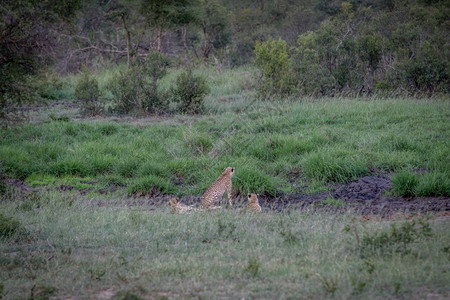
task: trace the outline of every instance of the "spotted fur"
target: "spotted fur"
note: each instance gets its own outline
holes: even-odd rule
[[[234,174],[235,169],[231,167],[227,167],[219,177],[205,192],[201,198],[201,207],[209,209],[214,209],[219,208],[213,205],[215,201],[220,200],[225,192],[227,192],[228,200],[231,207],[232,205],[232,198],[231,200],[232,192],[232,183],[231,179]]]
[[[260,213],[262,210],[260,204],[259,206],[259,201],[256,194],[252,193],[253,194],[248,194],[248,203],[246,207],[242,210],[243,213],[248,212],[253,212]]]
[[[169,204],[171,207],[171,212],[175,214],[181,214],[188,213],[196,209],[192,206],[190,206],[179,203],[179,198],[175,197],[169,200]]]

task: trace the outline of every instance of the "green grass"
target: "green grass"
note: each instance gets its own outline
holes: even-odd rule
[[[53,121],[36,125],[26,125],[0,131],[0,160],[2,172],[11,177],[25,179],[34,174],[64,178],[68,177],[97,179],[101,177],[112,176],[131,192],[136,189],[133,182],[157,181],[163,191],[172,192],[181,195],[193,194],[200,195],[227,166],[234,166],[236,170],[235,186],[239,193],[257,192],[261,194],[275,195],[292,192],[292,187],[287,181],[290,170],[298,170],[297,183],[308,187],[305,192],[323,190],[330,184],[346,182],[373,172],[393,172],[423,170],[433,175],[424,178],[417,193],[421,195],[432,195],[431,189],[438,188],[438,195],[449,195],[448,180],[440,184],[440,178],[450,178],[450,136],[448,117],[450,102],[443,100],[428,101],[407,99],[392,99],[367,101],[344,99],[327,99],[312,101],[305,98],[297,101],[269,102],[248,102],[246,110],[236,113],[232,103],[224,112],[211,112],[201,117],[174,116],[141,125],[120,124],[111,122],[106,119],[98,121],[63,122]],[[149,181],[149,175],[158,178]]]
[[[30,185],[42,189],[24,195],[0,182],[0,298],[115,298],[119,299],[156,298],[246,298],[269,299],[277,298],[336,299],[426,298],[430,295],[448,297],[450,238],[448,219],[389,222],[359,221],[351,214],[328,214],[304,210],[287,213],[239,214],[233,209],[184,215],[171,215],[168,206],[130,208],[124,205],[130,196],[154,194],[201,195],[228,165],[237,169],[233,181],[234,192],[244,195],[251,192],[282,197],[286,194],[325,192],[332,184],[345,182],[376,172],[396,173],[393,178],[394,193],[399,195],[450,196],[450,102],[445,100],[383,99],[294,99],[290,101],[253,101],[255,69],[245,67],[216,73],[212,67],[201,67],[194,71],[206,77],[212,91],[206,99],[207,114],[200,116],[178,115],[140,119],[105,119],[73,121],[71,117],[52,117],[39,124],[28,124],[0,130],[0,172],[7,177],[24,179]],[[95,74],[102,91],[106,91],[108,82],[119,67]],[[172,69],[161,82],[161,90],[169,90],[180,70]],[[329,197],[320,204],[326,206],[342,206],[343,201]],[[77,80],[77,76],[66,77],[63,87],[67,93]],[[82,197],[78,191],[62,191],[58,188],[68,186],[92,192]],[[92,196],[102,201],[102,206],[95,205]]]
[[[447,297],[450,278],[447,263],[450,243],[449,220],[427,220],[398,222],[394,225],[373,221],[352,221],[354,216],[345,214],[337,215],[299,211],[283,214],[242,215],[233,210],[194,213],[190,215],[171,215],[168,207],[151,212],[142,207],[122,209],[92,206],[74,193],[46,192],[40,195],[41,205],[31,209],[23,209],[24,200],[18,198],[2,200],[0,220],[8,226],[0,238],[0,281],[3,285],[2,294],[7,299],[28,298],[33,287],[35,295],[60,298],[99,298],[103,295],[121,297],[133,295],[144,298],[254,298],[263,299],[304,297],[310,299],[335,298],[339,299],[358,298],[370,299],[389,298],[426,298],[430,293]],[[27,238],[23,239],[19,230],[7,228],[26,228]],[[355,226],[360,238],[355,236]]]
[[[443,173],[437,172],[427,173],[420,175],[406,171],[402,171],[394,175],[392,179],[393,187],[393,191],[395,195],[411,197],[412,196],[448,196],[450,193],[450,177]]]

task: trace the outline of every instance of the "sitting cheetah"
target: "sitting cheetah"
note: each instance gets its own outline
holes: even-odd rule
[[[247,206],[243,208],[241,212],[243,213],[248,212],[255,212],[260,213],[262,210],[260,205],[256,194],[252,193],[253,194],[248,194],[248,202]]]
[[[234,174],[234,168],[228,166],[219,177],[205,192],[201,198],[201,208],[214,209],[219,208],[213,205],[216,200],[221,199],[226,190],[228,199],[230,206],[232,206],[231,196],[232,190],[232,183],[231,179]]]
[[[179,203],[179,199],[178,197],[174,197],[169,200],[169,204],[171,207],[171,212],[175,214],[181,214],[188,213],[191,211],[195,210],[196,209],[192,206],[190,206]]]

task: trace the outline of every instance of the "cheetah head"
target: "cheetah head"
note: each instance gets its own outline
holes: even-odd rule
[[[250,194],[248,194],[248,202],[251,203],[258,203],[258,199],[256,194],[252,193]]]
[[[177,207],[178,203],[178,199],[179,201],[178,197],[173,197],[175,198],[171,198],[169,201],[169,205],[174,208],[175,207]]]
[[[227,175],[231,178],[234,174],[235,170],[233,167],[228,167],[224,169],[223,175]]]

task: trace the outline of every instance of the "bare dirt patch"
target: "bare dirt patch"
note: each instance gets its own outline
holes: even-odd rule
[[[318,209],[324,209],[337,212],[342,211],[354,210],[357,214],[368,215],[390,216],[397,213],[423,213],[430,212],[434,213],[450,211],[450,197],[415,197],[411,198],[399,197],[395,197],[388,194],[392,187],[390,177],[387,173],[363,177],[349,183],[337,185],[328,192],[311,195],[296,194],[278,198],[274,198],[260,197],[260,204],[264,207],[269,207],[276,210],[280,210],[288,208],[304,208],[312,206]],[[328,204],[326,200],[329,198],[339,200],[332,204]]]

